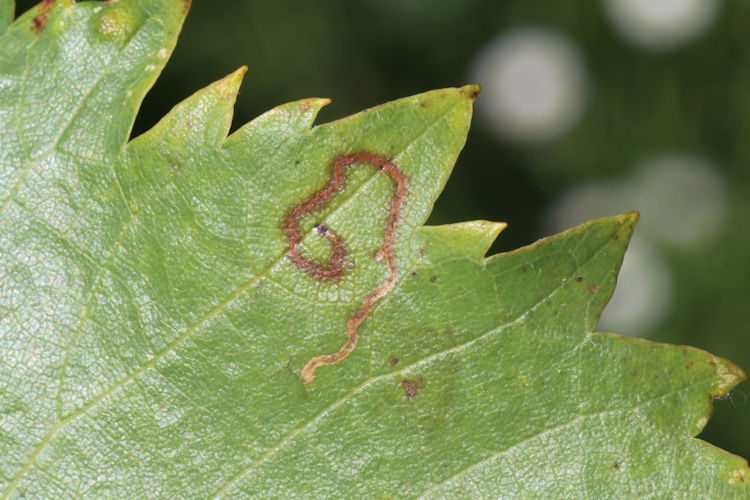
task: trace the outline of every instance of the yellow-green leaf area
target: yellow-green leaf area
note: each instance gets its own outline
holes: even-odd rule
[[[515,498],[748,497],[748,463],[694,438],[708,421],[712,397],[720,397],[747,377],[737,366],[702,351],[595,332],[598,317],[610,296],[638,214],[597,220],[509,253],[485,256],[504,224],[478,220],[437,227],[423,225],[466,140],[477,86],[438,90],[394,101],[328,124],[312,125],[328,98],[308,98],[276,107],[229,134],[234,103],[247,68],[242,68],[185,99],[147,133],[130,138],[136,111],[172,51],[189,3],[182,0],[46,1],[12,22],[13,3],[1,0],[0,9],[0,498]],[[325,262],[334,252],[320,224],[340,237],[346,250],[341,276],[327,280],[300,268],[290,257],[289,213],[331,182],[338,157],[357,154],[386,159],[405,178],[406,194],[395,209],[393,178],[364,161],[347,167],[345,181],[326,202],[299,218],[300,251],[313,262]],[[299,371],[313,357],[337,351],[347,338],[347,323],[369,296],[393,276],[393,286],[375,300],[358,329],[359,343],[343,361],[319,368],[314,383],[303,382]],[[393,218],[393,269],[383,250]]]

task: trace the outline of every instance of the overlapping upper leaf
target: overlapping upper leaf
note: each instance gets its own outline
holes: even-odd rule
[[[478,222],[439,227],[421,227],[465,140],[476,88],[440,90],[389,103],[337,122],[310,128],[325,99],[309,99],[274,108],[227,137],[242,69],[186,99],[149,132],[127,143],[137,107],[173,48],[188,3],[176,0],[124,0],[108,3],[46,2],[15,21],[0,40],[0,487],[2,497],[344,497],[705,496],[748,498],[748,464],[695,439],[710,413],[709,395],[722,395],[745,376],[735,365],[697,350],[591,333],[611,291],[636,216],[600,220],[512,253],[483,258],[502,225]],[[347,272],[336,282],[318,280],[293,266],[282,222],[290,209],[326,183],[335,156],[365,151],[391,158],[409,180],[395,244],[399,281],[362,324],[360,344],[345,362],[320,370],[313,385],[302,383],[298,371],[312,356],[337,350],[345,337],[347,317],[386,276],[385,264],[373,257],[382,244],[392,188],[387,178],[369,166],[352,167],[346,186],[320,213],[304,217],[304,251],[323,260],[330,250],[310,229],[321,220],[347,242]],[[0,30],[10,23],[10,1],[0,1]]]

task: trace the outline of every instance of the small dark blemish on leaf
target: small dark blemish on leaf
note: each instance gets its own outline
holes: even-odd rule
[[[298,165],[300,164],[300,160],[295,160],[294,165]]]
[[[581,276],[576,276],[575,279],[575,281],[579,283],[583,281],[583,277]]]
[[[188,129],[192,129],[194,125],[191,120],[186,122],[186,126]]]
[[[688,370],[689,370],[693,367],[694,363],[695,362],[691,361],[685,365],[685,369]]]
[[[411,380],[406,379],[402,381],[402,385],[405,391],[406,397],[411,400],[415,398],[421,389],[425,388],[425,384],[423,379],[421,376]]]
[[[390,364],[391,366],[395,366],[398,365],[399,361],[399,359],[395,357],[390,360]]]
[[[615,241],[619,240],[619,235],[620,237],[619,233],[616,233],[613,238]]]
[[[425,108],[427,107],[427,103],[425,102],[420,102],[420,107]]]
[[[717,360],[711,359],[709,360],[709,364],[713,366],[717,364],[716,361]]]
[[[436,275],[432,275],[430,278],[430,282],[434,283],[435,282],[437,281],[437,277]]]
[[[424,257],[425,253],[424,249],[419,249],[418,254],[418,256],[420,259]]]
[[[418,272],[416,270],[412,270],[411,273],[412,276],[417,276]]]
[[[639,374],[639,372],[637,368],[633,370],[632,375],[633,377],[637,377]]]
[[[599,287],[599,286],[597,283],[593,282],[588,286],[589,290],[591,293],[595,293],[598,291]]]
[[[48,12],[44,12],[33,18],[32,23],[32,30],[38,34],[42,32],[45,28],[48,20],[48,16],[49,16]]]
[[[192,0],[183,0],[183,15],[186,15],[190,9],[191,7]]]
[[[613,467],[615,470],[619,470],[620,466],[620,463],[617,461],[615,461],[613,465]]]

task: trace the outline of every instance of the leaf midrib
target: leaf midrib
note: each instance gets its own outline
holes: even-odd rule
[[[527,316],[553,297],[568,284],[570,280],[562,280],[544,297],[540,299],[531,307],[515,318],[493,328],[463,343],[429,355],[399,369],[368,379],[322,410],[308,421],[297,427],[288,433],[262,455],[230,479],[215,492],[210,498],[215,499],[224,494],[244,476],[254,470],[258,470],[262,463],[278,451],[290,441],[316,422],[347,402],[356,394],[382,380],[399,376],[415,367],[439,358],[445,355],[457,353],[488,337],[520,323],[525,320]],[[571,272],[570,276],[576,275],[583,267],[596,258],[598,252],[591,252],[589,256]],[[580,343],[569,350],[574,350],[589,338],[588,334]],[[489,258],[485,258],[482,263],[487,263]],[[606,246],[608,242],[603,242],[601,247]]]
[[[275,260],[271,262],[264,272],[252,278],[244,285],[239,287],[236,291],[197,321],[182,334],[167,345],[162,351],[155,355],[146,363],[129,375],[124,377],[92,399],[86,404],[62,419],[58,419],[29,456],[29,458],[8,486],[0,499],[5,500],[17,487],[23,478],[33,466],[36,459],[45,448],[51,443],[58,432],[73,421],[88,413],[91,409],[108,396],[154,366],[170,352],[174,350],[187,339],[203,324],[220,313],[230,304],[269,273],[288,255],[286,250],[277,256]],[[394,156],[394,161],[408,150],[432,128],[441,122],[457,107],[464,102],[459,101],[447,109],[441,116],[430,123]],[[356,197],[372,183],[377,173],[372,173],[345,202],[329,213],[329,217],[334,215],[345,206],[349,200]]]

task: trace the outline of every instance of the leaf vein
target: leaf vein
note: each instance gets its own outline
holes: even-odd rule
[[[551,433],[569,428],[579,422],[591,418],[602,418],[603,416],[626,412],[639,410],[646,406],[671,396],[685,392],[705,381],[701,380],[677,389],[642,401],[635,405],[627,407],[613,408],[608,409],[597,412],[577,415],[570,420],[562,424],[542,430],[500,451],[493,453],[474,464],[472,464],[426,490],[422,494],[419,498],[423,498],[428,494],[438,489],[443,485],[460,477],[496,458],[506,455],[522,445]],[[649,423],[644,417],[644,425]],[[585,494],[583,498],[588,498]],[[582,487],[586,488],[585,483]]]
[[[265,272],[252,278],[216,306],[171,342],[160,352],[155,355],[140,367],[91,399],[87,404],[63,418],[59,418],[30,455],[28,460],[19,471],[0,499],[5,499],[12,493],[29,470],[38,456],[53,440],[57,433],[71,422],[88,413],[91,409],[108,396],[154,366],[170,352],[174,350],[186,340],[204,323],[219,314],[230,304],[272,270],[286,257],[286,249],[278,258],[269,265]],[[407,143],[397,157],[410,148],[433,127],[444,120],[448,115],[458,104],[447,109],[443,114]],[[352,195],[353,198],[358,195],[373,182],[377,173],[373,173]],[[330,214],[332,215],[336,213],[338,209]]]
[[[501,332],[507,328],[520,323],[525,320],[528,315],[554,296],[567,282],[561,281],[549,294],[541,299],[529,309],[513,319],[463,343],[442,351],[437,352],[405,366],[399,370],[390,372],[367,380],[322,410],[307,422],[295,428],[286,435],[275,445],[271,447],[261,456],[231,478],[210,497],[216,498],[223,494],[234,484],[247,474],[259,468],[263,462],[293,439],[315,423],[351,399],[356,394],[382,380],[399,376],[417,366],[422,365],[445,355],[457,353],[491,335]],[[584,264],[596,257],[596,251],[576,268],[576,273]]]

